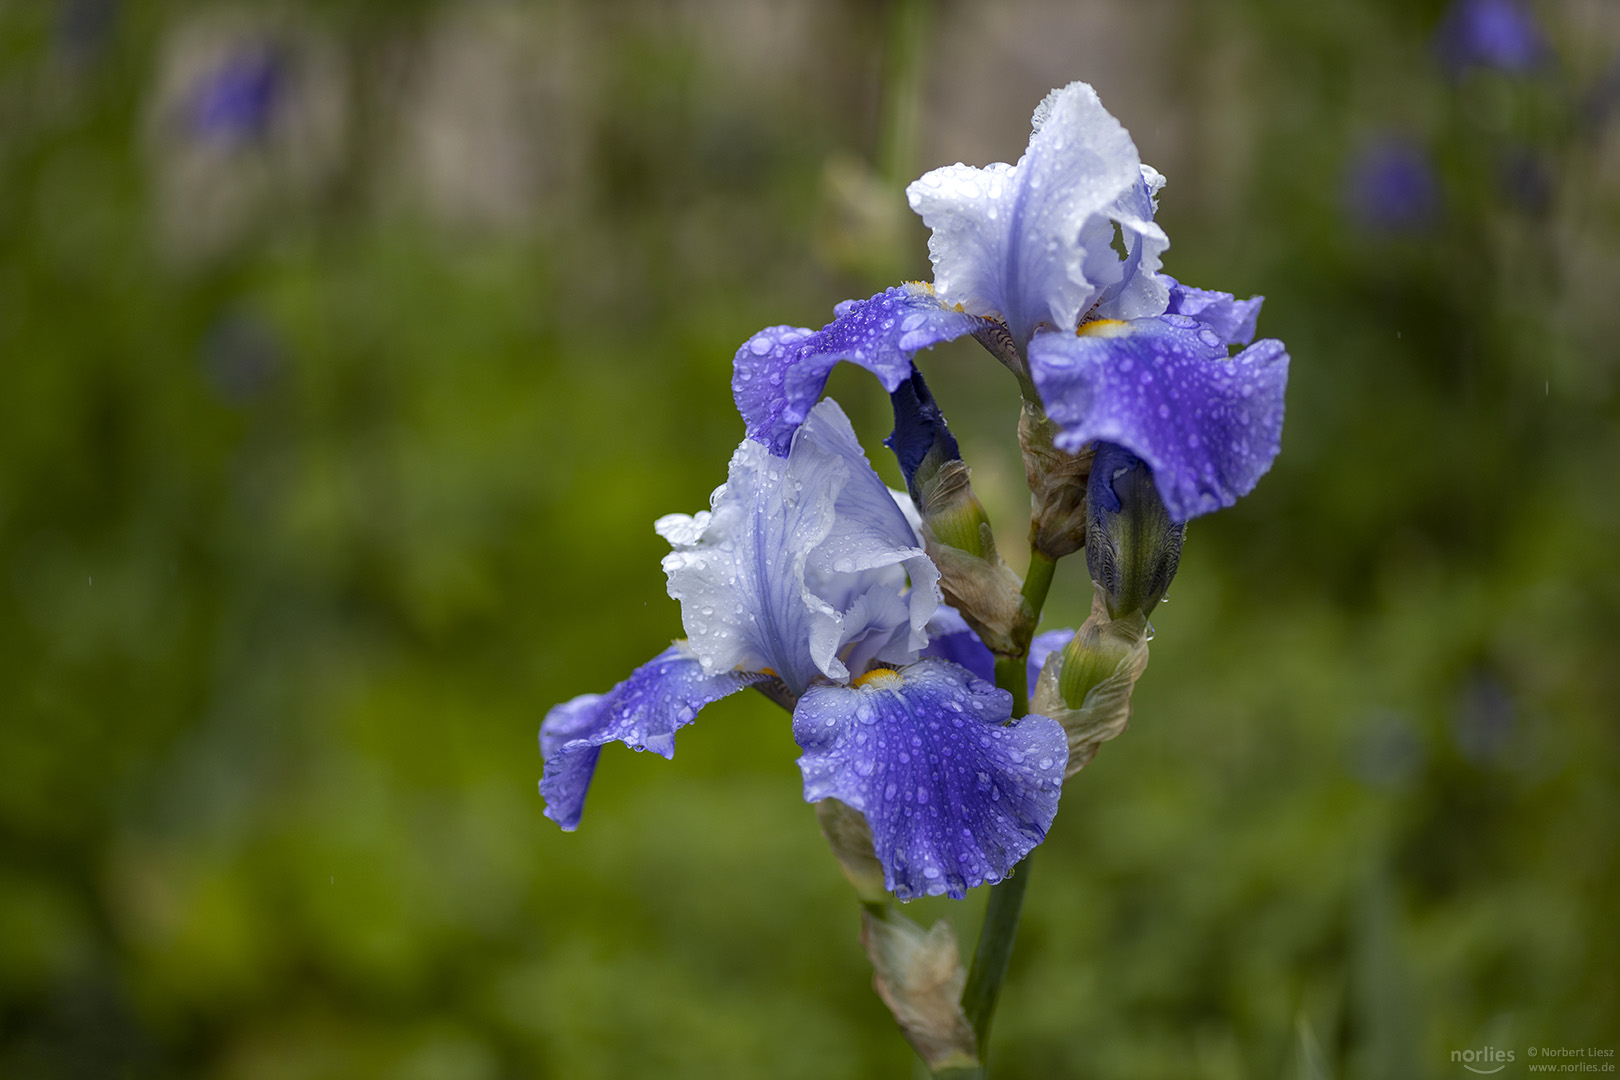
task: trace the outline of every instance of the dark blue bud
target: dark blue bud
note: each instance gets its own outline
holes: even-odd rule
[[[896,455],[911,498],[924,522],[939,541],[976,556],[987,556],[983,532],[988,518],[972,490],[967,467],[961,460],[959,447],[920,373],[913,369],[911,376],[891,393],[895,427],[885,443]]]
[[[884,442],[896,455],[910,495],[915,503],[921,505],[918,479],[921,472],[923,482],[927,482],[945,461],[961,458],[959,449],[939,408],[920,373],[913,369],[911,376],[890,395],[894,414],[894,430]]]
[[[1022,597],[1020,581],[999,556],[986,513],[972,489],[968,466],[961,460],[959,448],[921,375],[914,370],[891,394],[896,426],[885,443],[896,453],[910,496],[923,523],[922,534],[928,555],[940,572],[940,586],[946,602],[956,609],[991,652],[1002,657],[1021,655],[1035,629],[1032,610]]]
[[[1088,511],[1086,558],[1092,580],[1103,590],[1111,619],[1122,619],[1140,611],[1145,618],[1166,593],[1178,567],[1186,523],[1173,521],[1163,502],[1147,465],[1117,443],[1097,442],[1089,479],[1087,495]]]

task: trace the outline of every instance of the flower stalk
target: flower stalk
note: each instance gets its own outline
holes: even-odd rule
[[[987,1058],[989,1032],[1010,963],[1029,877],[1032,852],[1006,878],[991,887],[977,945],[962,997],[962,1007],[972,1027],[979,1062]],[[1020,628],[1021,653],[996,659],[996,684],[1013,695],[1015,716],[1028,714],[1028,648],[1051,586],[1057,562],[1032,546],[1029,566],[1021,592],[1028,613],[1027,626]]]

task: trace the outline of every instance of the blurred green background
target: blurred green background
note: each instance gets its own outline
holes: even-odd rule
[[[904,208],[903,183],[936,164],[1017,159],[1039,97],[1074,78],[1091,81],[1163,173],[1168,272],[1193,285],[1268,296],[1260,332],[1286,340],[1294,358],[1282,457],[1250,498],[1194,525],[1128,731],[1072,784],[1035,873],[993,1051],[1000,1076],[1366,1078],[1464,1076],[1452,1050],[1538,1046],[1620,1047],[1620,426],[1620,67],[1620,6],[1592,0],[1534,4],[1546,52],[1529,71],[1449,70],[1435,47],[1443,0],[1015,0],[862,0],[247,4],[0,3],[0,1076],[293,1078],[896,1077],[914,1068],[857,946],[858,910],[802,801],[787,717],[755,695],[727,699],[683,734],[675,761],[607,749],[578,834],[541,817],[536,729],[550,704],[610,686],[680,633],[651,520],[703,507],[742,431],[727,388],[732,351],[765,324],[821,325],[836,302],[927,271],[925,232]],[[1023,550],[1014,383],[969,341],[922,358],[1010,554]],[[831,382],[886,478],[887,400],[862,372]],[[1090,600],[1082,562],[1062,566],[1047,624],[1078,624]],[[918,921],[951,918],[971,948],[984,897],[913,904]]]

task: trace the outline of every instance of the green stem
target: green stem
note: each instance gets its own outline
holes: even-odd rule
[[[1028,648],[1051,585],[1057,562],[1032,548],[1029,567],[1021,590],[1027,609],[1026,622],[1012,634],[1019,650],[1015,655],[997,657],[994,668],[996,685],[1013,695],[1012,717],[1020,718],[1028,713],[1028,681],[1027,670]]]
[[[1008,877],[991,888],[980,934],[962,998],[962,1006],[974,1032],[977,1055],[981,1063],[986,1060],[989,1032],[1011,958],[1029,876],[1031,856],[1026,856]],[[1051,586],[1057,562],[1032,548],[1029,566],[1021,592],[1028,608],[1026,632],[1018,635],[1019,654],[998,658],[995,667],[996,684],[1013,695],[1013,717],[1022,717],[1028,713],[1028,646]]]
[[[1031,631],[1038,619],[1050,589],[1057,562],[1036,550],[1032,549],[1029,567],[1023,583],[1022,595],[1032,610]]]
[[[1013,698],[1012,717],[1021,717],[1028,714],[1027,665],[1027,652],[1021,655],[997,658],[994,667],[996,685],[1012,694]]]
[[[1032,855],[1026,857],[1010,875],[991,889],[980,935],[962,998],[963,1009],[973,1029],[979,1061],[985,1062],[990,1027],[1010,962],[1030,871]]]

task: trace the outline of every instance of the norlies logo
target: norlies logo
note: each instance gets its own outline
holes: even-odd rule
[[[1515,1060],[1515,1052],[1511,1050],[1503,1050],[1488,1046],[1480,1049],[1456,1050],[1451,1051],[1451,1062],[1460,1064],[1473,1073],[1485,1075],[1501,1072],[1507,1065]]]

